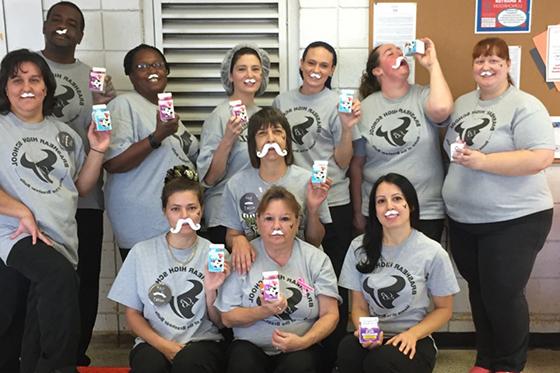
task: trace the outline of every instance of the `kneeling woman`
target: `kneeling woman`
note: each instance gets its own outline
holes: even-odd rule
[[[224,324],[233,329],[235,339],[229,350],[228,372],[266,372],[270,371],[303,372],[317,371],[320,350],[317,344],[333,331],[338,321],[338,294],[335,274],[331,263],[326,254],[296,237],[300,208],[294,196],[283,187],[272,186],[263,196],[257,210],[257,225],[260,237],[251,242],[257,253],[255,261],[247,275],[232,274],[223,285],[215,306],[221,311]],[[264,271],[277,271],[280,289],[277,300],[265,300],[260,293]]]
[[[357,330],[353,335],[348,335],[339,345],[338,362],[340,372],[409,372],[413,373],[432,372],[435,363],[436,349],[430,334],[445,324],[452,315],[453,296],[459,289],[448,254],[440,245],[417,230],[420,213],[416,191],[408,179],[398,174],[391,173],[379,178],[373,187],[369,201],[369,213],[365,234],[354,239],[347,253],[341,274],[339,285],[352,291],[352,303],[351,318]],[[386,342],[383,342],[383,334],[378,343],[360,343],[358,339],[359,319],[365,316],[378,316]],[[435,308],[429,312],[430,298]]]
[[[162,194],[162,203],[165,217],[173,230],[137,244],[130,251],[107,297],[127,307],[125,313],[128,325],[133,333],[137,335],[136,344],[130,354],[130,363],[133,373],[181,372],[222,372],[224,368],[224,349],[221,335],[218,330],[221,325],[220,314],[214,306],[217,290],[229,273],[229,264],[225,263],[224,273],[207,272],[209,241],[196,235],[202,215],[202,190],[195,172],[183,166],[178,166],[168,171]]]

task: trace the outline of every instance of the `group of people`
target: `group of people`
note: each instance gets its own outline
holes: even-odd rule
[[[278,95],[271,108],[258,108],[254,98],[266,91],[271,63],[266,51],[252,44],[239,44],[225,54],[220,74],[227,97],[205,120],[199,140],[185,129],[179,117],[163,122],[158,113],[158,93],[165,92],[170,67],[162,51],[143,43],[127,52],[122,65],[135,90],[116,96],[108,76],[104,93],[88,92],[89,67],[75,58],[75,49],[83,37],[84,17],[77,5],[65,0],[50,7],[44,23],[45,49],[37,53],[22,49],[8,53],[0,65],[0,131],[4,139],[0,151],[8,160],[0,168],[0,288],[5,299],[0,308],[0,371],[5,372],[75,372],[75,366],[89,364],[86,353],[96,316],[103,219],[105,205],[123,262],[108,297],[124,306],[129,329],[137,336],[130,358],[131,372],[329,372],[335,367],[341,372],[432,372],[437,351],[431,335],[451,319],[454,296],[459,290],[449,254],[439,244],[447,216],[451,252],[460,273],[467,280],[477,343],[477,356],[471,373],[521,372],[527,359],[529,316],[524,291],[536,257],[550,231],[553,204],[543,171],[552,162],[554,145],[551,122],[542,102],[514,87],[508,74],[510,63],[507,44],[499,38],[484,38],[473,48],[473,79],[479,88],[453,101],[432,41],[424,37],[425,53],[414,57],[431,75],[428,87],[408,83],[409,67],[399,47],[382,43],[371,51],[350,113],[338,112],[339,95],[330,88],[338,57],[331,45],[319,41],[307,45],[300,61],[301,87]],[[114,125],[111,132],[97,132],[90,122],[91,104],[106,103]],[[382,335],[376,343],[359,341],[359,319],[365,316],[378,316]],[[228,248],[222,273],[207,270],[211,244],[222,243]],[[263,297],[263,272],[278,271],[278,285],[274,299]],[[311,168],[316,160],[328,161],[326,182],[311,183]],[[229,101],[239,100],[246,108],[248,121],[231,113]],[[354,333],[346,334],[349,307]],[[445,133],[442,146],[450,162],[442,160],[440,133]],[[103,189],[102,168],[108,173]]]

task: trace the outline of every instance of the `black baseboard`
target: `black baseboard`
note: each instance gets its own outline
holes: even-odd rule
[[[432,333],[438,347],[438,348],[451,349],[475,349],[475,332],[437,332],[439,333]],[[531,333],[530,336],[529,347],[533,348],[560,349],[560,333]]]

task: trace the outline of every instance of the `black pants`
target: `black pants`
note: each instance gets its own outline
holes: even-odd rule
[[[228,364],[227,373],[234,373],[313,373],[318,371],[317,367],[321,358],[320,350],[319,346],[315,345],[307,349],[288,353],[282,353],[275,355],[267,355],[261,348],[246,340],[234,340],[228,350]]]
[[[322,242],[322,246],[332,262],[337,278],[339,277],[346,254],[352,240],[352,208],[351,204],[341,206],[329,207],[332,223],[325,225],[325,236]],[[335,364],[338,345],[347,332],[348,316],[349,312],[348,293],[348,289],[339,287],[338,290],[343,302],[339,304],[339,321],[335,329],[323,342],[325,353],[322,359],[324,366],[324,371],[330,373]]]
[[[348,334],[342,341],[339,347],[338,358],[339,373],[428,373],[432,372],[435,364],[436,356],[436,351],[433,341],[430,337],[426,337],[417,341],[416,346],[416,353],[413,360],[399,351],[398,347],[384,344],[370,350],[362,347],[357,338],[352,334]]]
[[[529,311],[524,292],[531,273],[536,256],[542,247],[550,230],[552,221],[553,210],[547,210],[520,218],[502,222],[482,224],[461,224],[450,219],[450,240],[452,253],[458,269],[469,285],[469,298],[476,331],[477,365],[495,371],[511,371],[520,372],[526,363],[529,334]]]
[[[72,371],[75,366],[80,329],[78,297],[78,278],[71,263],[59,252],[39,241],[34,246],[30,237],[26,237],[16,243],[7,259],[8,268],[4,266],[0,268],[3,280],[7,274],[9,281],[0,281],[0,292],[3,298],[1,303],[2,315],[13,315],[0,319],[0,351],[14,351],[14,345],[21,339],[21,373],[49,373],[58,368],[61,372]],[[25,322],[22,330],[21,317],[25,313]],[[15,329],[9,324],[16,322]],[[20,289],[14,292],[11,288]],[[28,292],[24,291],[28,286]]]
[[[223,343],[212,341],[189,342],[181,351],[179,351],[171,363],[162,353],[152,346],[147,343],[142,343],[136,346],[130,353],[130,361],[131,373],[222,373],[225,369],[225,353]]]
[[[76,215],[79,242],[78,255],[79,259],[77,271],[80,280],[79,291],[79,297],[81,328],[81,334],[77,359],[78,365],[85,366],[89,365],[90,361],[86,354],[91,338],[97,315],[99,295],[99,283],[103,235],[103,211],[95,209],[78,209]]]
[[[444,219],[435,219],[431,220],[419,220],[418,230],[424,234],[428,237],[438,242],[441,242],[444,224]]]

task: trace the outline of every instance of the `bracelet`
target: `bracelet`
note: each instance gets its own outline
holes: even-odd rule
[[[91,150],[93,151],[101,154],[105,154],[105,153],[104,151],[100,151],[92,147],[90,147],[90,151]]]
[[[161,146],[161,142],[159,142],[155,139],[154,134],[155,133],[150,133],[152,134],[149,134],[147,138],[148,138],[149,143],[152,149],[156,149],[160,147]]]

